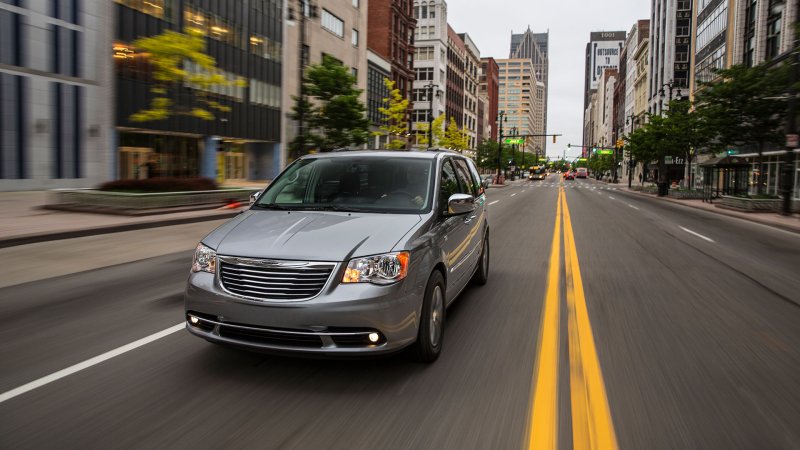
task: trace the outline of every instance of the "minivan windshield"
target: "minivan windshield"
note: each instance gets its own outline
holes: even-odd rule
[[[295,162],[272,183],[253,206],[258,209],[303,210],[320,210],[385,213],[421,213],[431,210],[433,159],[368,155],[338,156],[328,158],[308,158]]]

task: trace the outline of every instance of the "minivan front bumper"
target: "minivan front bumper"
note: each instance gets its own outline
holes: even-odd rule
[[[360,355],[390,353],[404,348],[416,340],[424,287],[416,286],[408,278],[392,285],[380,286],[367,283],[342,284],[331,279],[319,295],[309,300],[299,301],[260,301],[238,297],[224,290],[214,274],[203,272],[190,274],[185,293],[186,326],[189,332],[210,341],[262,351],[291,352],[315,355]]]

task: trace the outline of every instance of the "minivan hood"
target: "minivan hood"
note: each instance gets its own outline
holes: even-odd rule
[[[239,217],[232,226],[219,228],[204,239],[204,243],[216,249],[219,255],[314,261],[343,261],[349,257],[377,254],[391,251],[398,241],[422,220],[421,216],[414,214],[389,214],[305,211],[258,211],[250,210]]]

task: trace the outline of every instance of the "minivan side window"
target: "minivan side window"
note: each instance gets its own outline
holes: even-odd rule
[[[451,196],[459,192],[459,187],[456,172],[452,165],[450,160],[444,160],[440,176],[439,201],[439,211],[444,214],[448,212],[448,201]]]
[[[467,160],[468,166],[470,170],[475,188],[479,195],[483,194],[485,191],[481,182],[481,178],[475,165],[471,159]]]
[[[472,196],[477,198],[478,192],[472,179],[466,160],[458,158],[453,160],[461,186],[461,193],[472,195]]]

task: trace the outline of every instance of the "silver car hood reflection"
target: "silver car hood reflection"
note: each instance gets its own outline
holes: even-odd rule
[[[300,211],[256,211],[250,210],[206,236],[203,242],[216,250],[219,255],[314,261],[342,261],[348,258],[389,252],[414,227],[423,219],[419,214],[394,214]]]

